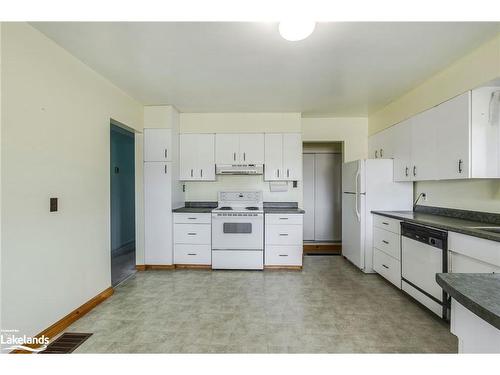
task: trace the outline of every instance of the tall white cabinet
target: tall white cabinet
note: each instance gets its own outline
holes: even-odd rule
[[[144,121],[144,166],[143,170],[144,188],[144,264],[149,265],[173,265],[173,259],[172,208],[176,208],[184,204],[182,186],[179,181],[179,139],[178,135],[179,123],[179,115],[175,108],[168,106],[145,107]]]
[[[265,135],[265,165],[264,180],[268,181],[283,180],[302,180],[302,141],[301,134],[293,133],[269,133]]]

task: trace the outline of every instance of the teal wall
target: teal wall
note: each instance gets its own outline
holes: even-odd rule
[[[110,143],[111,147],[110,169],[111,181],[111,247],[112,251],[117,249],[130,242],[135,240],[135,157],[134,134],[114,125],[111,125]]]

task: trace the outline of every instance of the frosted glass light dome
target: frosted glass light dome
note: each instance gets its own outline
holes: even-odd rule
[[[281,36],[285,39],[289,41],[297,41],[302,40],[306,38],[311,35],[315,28],[315,21],[283,21],[279,23],[279,32]]]

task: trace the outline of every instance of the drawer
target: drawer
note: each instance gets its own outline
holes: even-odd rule
[[[174,223],[195,223],[210,224],[211,222],[211,214],[209,213],[174,213]]]
[[[265,247],[265,265],[274,265],[297,266],[302,266],[302,261],[303,249],[302,245],[286,246],[275,246],[271,245]]]
[[[456,253],[461,254],[466,256],[497,267],[500,267],[500,242],[479,238],[450,231],[448,234],[448,249]]]
[[[392,232],[375,227],[373,234],[373,246],[383,251],[387,254],[399,260],[400,258],[400,235]]]
[[[174,224],[174,243],[195,244],[202,244],[211,245],[211,224]]]
[[[265,217],[265,224],[280,225],[282,224],[287,225],[302,225],[303,223],[303,215],[301,214],[266,214]]]
[[[303,229],[301,225],[284,225],[266,225],[265,230],[265,241],[266,245],[303,245]]]
[[[211,265],[211,245],[201,245],[179,244],[174,244],[174,264],[202,265]]]
[[[380,228],[395,233],[399,235],[400,233],[400,220],[392,219],[387,217],[374,214],[373,221],[374,228],[375,227]]]
[[[395,285],[401,290],[401,263],[396,259],[390,256],[376,248],[373,248],[373,269],[382,276]]]

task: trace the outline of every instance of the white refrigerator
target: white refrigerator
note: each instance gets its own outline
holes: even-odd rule
[[[373,273],[373,256],[372,247],[373,227],[372,210],[397,211],[401,210],[408,211],[413,209],[413,182],[393,182],[393,159],[368,159],[344,163],[342,169],[342,254],[351,262],[366,273]]]

